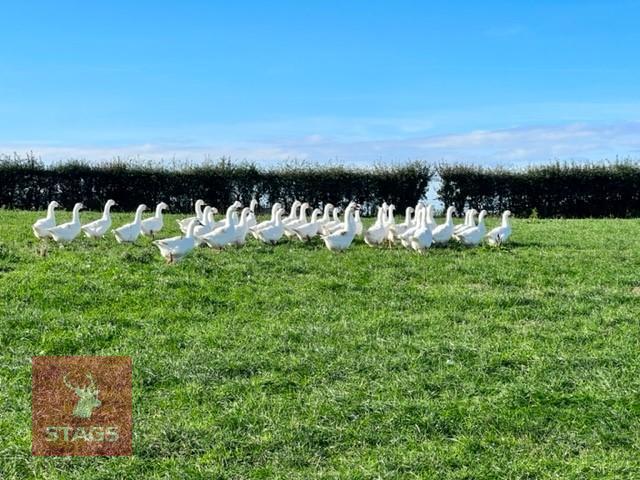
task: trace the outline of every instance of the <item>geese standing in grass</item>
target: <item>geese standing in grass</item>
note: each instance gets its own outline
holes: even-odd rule
[[[76,203],[73,208],[72,217],[71,221],[51,228],[48,230],[50,235],[53,239],[55,241],[62,244],[70,242],[76,238],[81,231],[80,217],[79,212],[85,206],[81,203]]]
[[[394,204],[389,204],[387,211],[387,215],[385,219],[386,235],[386,239],[389,244],[389,246],[393,245],[395,238],[395,233],[394,235],[396,225],[395,222],[395,218],[394,214],[396,208]]]
[[[487,210],[482,210],[478,217],[478,222],[477,226],[468,228],[455,236],[456,239],[460,241],[463,245],[470,246],[475,246],[479,244],[484,236],[486,231],[484,219],[487,214]]]
[[[423,204],[419,203],[415,209],[415,222],[401,234],[399,238],[402,244],[406,248],[413,248],[411,243],[414,235],[419,226],[418,221],[422,212],[425,208]],[[426,213],[425,215],[425,227],[426,225]]]
[[[161,255],[165,258],[168,263],[176,263],[184,258],[189,252],[193,250],[196,245],[194,234],[194,229],[199,223],[198,219],[193,218],[190,223],[184,236],[171,237],[166,239],[156,240],[153,243],[159,248]]]
[[[289,214],[286,218],[282,219],[282,224],[286,225],[297,220],[298,218],[298,209],[302,204],[299,200],[294,200]]]
[[[297,237],[302,241],[308,241],[316,236],[320,227],[319,217],[322,213],[321,209],[316,209],[312,211],[312,216],[310,221],[306,223],[293,228]]]
[[[433,240],[431,231],[427,224],[426,216],[426,209],[421,208],[419,212],[416,212],[417,220],[417,224],[411,238],[410,242],[411,248],[418,253],[422,253],[431,246]]]
[[[378,246],[382,244],[386,236],[387,230],[385,225],[384,218],[386,211],[383,203],[383,206],[379,206],[378,209],[376,222],[365,232],[364,236],[364,240],[367,245],[372,246]]]
[[[309,203],[305,202],[301,204],[299,212],[299,217],[295,220],[285,223],[285,236],[288,238],[292,238],[296,236],[295,227],[308,223],[308,219],[306,213],[309,208]]]
[[[509,220],[511,213],[509,210],[503,211],[501,226],[495,228],[488,232],[486,236],[487,241],[490,245],[495,246],[499,246],[507,241],[511,234],[512,230]]]
[[[133,222],[124,225],[114,230],[113,231],[118,243],[131,243],[136,241],[141,232],[142,215],[145,210],[147,210],[147,205],[142,204],[137,207]]]
[[[318,221],[319,226],[319,230],[322,230],[323,226],[326,224],[331,221],[331,219],[330,215],[334,208],[333,204],[327,202],[324,206],[323,211],[323,215]]]
[[[393,225],[391,231],[393,234],[394,240],[400,238],[405,231],[410,228],[414,226],[412,219],[412,215],[414,211],[414,207],[408,206],[405,211],[405,218],[404,222],[396,225]]]
[[[256,236],[257,234],[259,240],[265,243],[272,244],[276,244],[280,240],[284,233],[284,225],[282,222],[282,217],[284,210],[280,207],[275,213],[274,224],[266,226],[256,231]]]
[[[210,247],[220,249],[234,241],[236,234],[237,223],[234,214],[241,205],[240,203],[236,201],[227,210],[226,215],[226,219],[222,225],[215,228],[215,229],[201,237]]]
[[[204,243],[203,236],[209,233],[219,226],[215,221],[213,213],[213,208],[207,205],[203,211],[203,220],[199,222],[196,226],[194,230],[193,235],[196,241],[196,245],[199,246]]]
[[[326,222],[322,225],[321,230],[324,234],[328,234],[341,226],[343,222],[339,219],[339,212],[340,208],[335,208],[335,206],[332,210],[332,220]]]
[[[451,238],[453,234],[454,228],[453,220],[452,216],[455,209],[454,205],[447,208],[446,214],[446,218],[444,223],[435,227],[432,231],[432,237],[433,243],[440,244],[446,244]]]
[[[186,233],[187,229],[191,222],[191,220],[196,219],[200,222],[204,222],[203,215],[203,208],[206,204],[203,199],[198,199],[195,203],[195,211],[196,217],[189,217],[181,220],[177,220],[178,226],[179,224],[180,230],[184,233]]]
[[[282,205],[278,202],[277,202],[272,205],[271,214],[270,220],[263,221],[252,227],[250,227],[250,231],[252,235],[253,235],[255,239],[259,239],[257,232],[260,230],[274,225],[276,220],[276,215],[279,210],[282,209]]]
[[[32,227],[34,235],[38,238],[41,239],[49,238],[50,236],[49,229],[56,226],[55,212],[55,208],[61,207],[60,206],[57,201],[51,201],[47,208],[47,213],[46,217],[38,220],[34,223]]]
[[[243,246],[246,242],[246,237],[248,233],[249,229],[249,219],[252,213],[249,207],[245,207],[242,212],[240,216],[240,220],[235,229],[235,236],[230,243],[239,246]]]
[[[163,210],[168,209],[168,205],[164,202],[161,202],[157,204],[155,211],[155,215],[142,221],[141,226],[142,233],[146,236],[154,237],[163,227]]]
[[[476,226],[475,219],[478,212],[474,209],[469,209],[465,214],[465,218],[463,223],[455,226],[454,229],[454,235],[456,235],[467,229],[472,228]]]
[[[352,243],[356,233],[356,225],[354,213],[354,209],[360,208],[351,202],[345,211],[344,218],[344,227],[328,235],[320,235],[324,241],[327,248],[333,252],[341,252],[347,249]]]
[[[107,232],[111,226],[112,222],[110,212],[111,207],[117,205],[115,201],[109,198],[105,204],[102,217],[81,227],[82,230],[88,238],[95,238],[95,239],[103,237]]]

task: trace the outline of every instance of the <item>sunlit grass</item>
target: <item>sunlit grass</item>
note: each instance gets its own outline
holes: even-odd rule
[[[147,238],[132,246],[118,245],[111,235],[102,241],[80,240],[64,248],[42,245],[31,234],[30,225],[42,213],[0,211],[0,475],[4,478],[457,478],[637,478],[640,474],[638,451],[640,444],[640,323],[640,225],[633,220],[514,221],[513,242],[502,249],[437,248],[422,257],[402,249],[372,249],[359,242],[345,254],[332,254],[319,244],[284,243],[273,248],[250,241],[246,248],[217,252],[202,248],[177,265],[166,265]],[[30,359],[31,355],[132,355],[134,364],[134,458],[31,458],[30,453]],[[174,217],[168,216],[166,236],[177,233]],[[118,226],[133,215],[117,214],[114,224]],[[100,215],[95,213],[83,214],[83,221]]]

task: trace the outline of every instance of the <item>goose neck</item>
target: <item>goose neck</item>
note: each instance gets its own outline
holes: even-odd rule
[[[56,206],[54,202],[52,202],[48,205],[47,210],[47,219],[55,219],[55,210]]]
[[[77,204],[76,204],[73,209],[72,214],[72,222],[75,223],[79,223],[80,220],[79,219],[80,209],[82,208],[81,205]]]
[[[144,210],[142,207],[138,207],[138,208],[136,211],[134,221],[136,223],[140,223],[142,219],[142,215]]]

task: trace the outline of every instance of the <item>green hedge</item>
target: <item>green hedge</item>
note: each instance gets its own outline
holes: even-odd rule
[[[541,217],[628,217],[640,215],[640,165],[631,161],[605,165],[554,164],[527,168],[523,170],[490,169],[465,165],[443,165],[437,169],[442,182],[438,191],[443,203],[455,205],[459,212],[466,206],[481,207],[495,214],[507,209],[521,216],[528,216],[534,213]]]
[[[201,198],[215,206],[225,206],[237,199],[246,204],[254,197],[260,199],[262,205],[268,208],[273,201],[279,201],[288,206],[296,199],[304,199],[314,205],[330,202],[343,206],[353,199],[361,203],[366,214],[372,213],[375,205],[385,201],[394,203],[401,208],[413,204],[423,196],[432,175],[431,168],[424,163],[416,162],[395,166],[364,169],[341,166],[320,166],[299,163],[264,169],[249,163],[232,163],[224,159],[200,165],[169,166],[118,161],[96,164],[74,161],[53,165],[45,165],[32,155],[25,158],[0,156],[0,206],[6,208],[29,209],[43,209],[53,198],[69,209],[76,201],[82,201],[90,209],[100,209],[107,198],[114,198],[123,210],[133,210],[140,202],[151,206],[160,201],[168,202],[172,212],[190,212],[196,199]]]

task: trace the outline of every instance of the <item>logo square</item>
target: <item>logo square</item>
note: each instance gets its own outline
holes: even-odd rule
[[[38,456],[126,456],[132,454],[132,360],[127,356],[32,356],[32,454]]]

